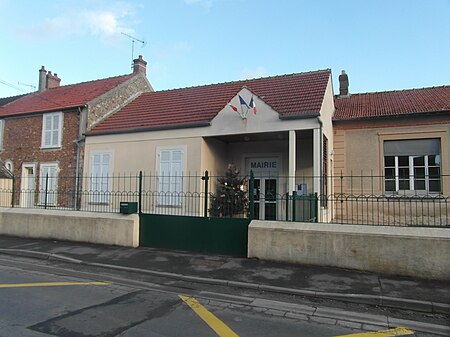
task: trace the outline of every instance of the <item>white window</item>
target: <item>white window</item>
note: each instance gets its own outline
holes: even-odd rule
[[[61,142],[63,121],[63,116],[61,112],[53,113],[44,114],[43,117],[42,140],[42,148],[56,148],[61,146]]]
[[[2,118],[0,121],[0,150],[3,149],[3,145],[4,131],[4,121]]]
[[[57,192],[58,170],[58,163],[44,163],[40,165],[39,188],[39,203],[43,205],[45,204],[50,205],[56,206],[57,202]]]
[[[183,149],[161,149],[159,152],[159,205],[176,206],[180,206],[182,201],[181,196],[182,191],[183,159]]]
[[[109,152],[96,152],[91,154],[91,174],[90,181],[91,179],[90,194],[90,202],[95,203],[109,203],[111,194],[111,168],[112,154]]]
[[[416,139],[412,140],[384,141],[384,157],[385,191],[394,193],[411,191],[416,192],[433,193],[437,193],[441,192],[440,151],[440,139]]]

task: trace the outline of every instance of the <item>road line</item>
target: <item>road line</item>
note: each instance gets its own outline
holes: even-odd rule
[[[111,282],[44,282],[42,283],[28,283],[6,284],[0,284],[0,288],[8,288],[27,287],[43,287],[60,286],[81,285],[108,285],[113,283]]]
[[[221,337],[240,337],[232,330],[213,314],[200,304],[195,298],[183,295],[179,295],[180,298],[204,321]]]
[[[359,333],[336,336],[334,337],[384,337],[401,336],[414,334],[414,331],[408,329],[403,327],[398,327],[394,329],[372,332]]]

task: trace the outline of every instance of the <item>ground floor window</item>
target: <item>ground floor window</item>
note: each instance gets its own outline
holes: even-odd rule
[[[159,160],[159,173],[158,177],[159,181],[159,205],[170,206],[181,206],[182,200],[181,196],[182,190],[183,160],[184,154],[182,149],[161,149],[158,154]]]
[[[441,192],[441,170],[440,165],[441,161],[440,152],[440,139],[417,139],[413,140],[384,141],[384,165],[385,187],[386,192],[390,192],[394,193],[403,191],[426,192],[438,193]]]
[[[90,203],[109,203],[110,199],[111,191],[111,176],[112,172],[111,167],[112,154],[109,152],[96,152],[91,154],[91,168],[90,187],[91,191],[90,196]]]
[[[39,190],[39,203],[44,204],[56,206],[57,200],[57,192],[58,170],[58,163],[40,163]]]

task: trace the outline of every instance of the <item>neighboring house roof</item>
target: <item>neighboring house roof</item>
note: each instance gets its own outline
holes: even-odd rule
[[[347,97],[335,96],[335,109],[334,120],[341,120],[380,117],[406,115],[422,113],[441,112],[450,112],[450,86],[442,86],[440,87],[434,87],[396,91],[375,92],[371,93],[353,94]]]
[[[23,94],[21,95],[12,96],[8,97],[0,98],[0,107],[7,104],[20,98],[26,95],[27,94]]]
[[[128,74],[120,76],[103,79],[58,87],[45,90],[41,92],[35,92],[27,95],[10,103],[0,107],[0,117],[6,116],[10,116],[59,110],[83,106],[93,99],[102,95],[116,87],[131,78],[135,74]]]
[[[280,118],[296,118],[317,116],[320,112],[328,82],[331,75],[331,69],[317,71],[231,82],[163,91],[150,92],[142,94],[132,102],[97,125],[89,134],[99,134],[115,132],[125,132],[149,130],[157,128],[177,128],[185,126],[194,126],[209,123],[244,86],[280,114]]]

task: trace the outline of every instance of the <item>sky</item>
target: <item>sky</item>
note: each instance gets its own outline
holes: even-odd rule
[[[131,73],[132,41],[126,34],[135,38],[133,58],[142,55],[147,62],[147,77],[155,90],[162,90],[326,69],[332,69],[334,92],[339,93],[338,76],[344,68],[349,76],[350,93],[396,90],[446,85],[450,85],[450,0],[351,0],[347,1],[308,0],[112,0],[0,0],[0,98],[35,91],[38,84],[38,70],[43,65],[61,78],[61,85],[65,85]]]

